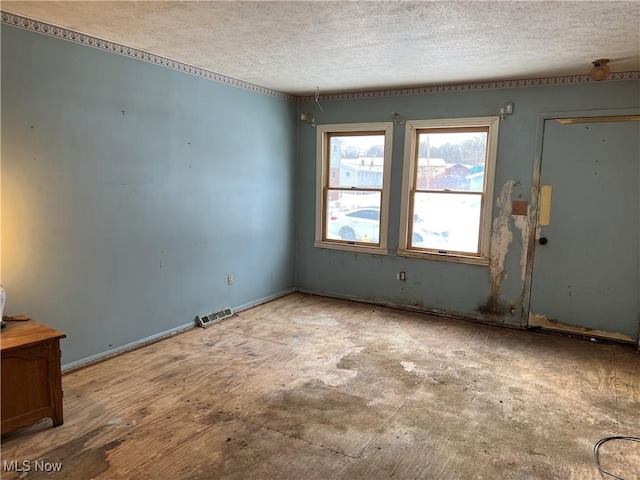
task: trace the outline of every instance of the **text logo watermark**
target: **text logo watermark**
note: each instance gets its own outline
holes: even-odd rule
[[[42,460],[21,460],[23,461],[13,460],[9,461],[3,460],[2,469],[5,472],[43,472],[50,473],[59,472],[62,470],[63,462],[49,462]]]

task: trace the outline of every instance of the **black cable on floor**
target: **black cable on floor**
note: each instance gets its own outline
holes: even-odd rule
[[[609,472],[608,472],[602,468],[599,462],[598,455],[598,451],[600,446],[605,443],[612,440],[622,440],[640,442],[640,437],[622,436],[612,436],[603,438],[597,442],[594,446],[593,453],[593,459],[597,467],[601,472],[614,478],[618,480],[624,480],[623,478]]]

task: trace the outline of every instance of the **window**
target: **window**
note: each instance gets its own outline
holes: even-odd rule
[[[350,250],[382,254],[387,254],[387,230],[392,134],[393,124],[389,122],[379,123],[323,125],[317,126],[317,184],[316,207],[316,247]]]
[[[494,175],[496,157],[499,117],[483,117],[460,119],[412,121],[406,122],[406,132],[400,243],[399,255],[472,263],[488,264]]]

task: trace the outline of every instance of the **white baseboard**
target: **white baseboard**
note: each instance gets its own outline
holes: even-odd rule
[[[94,363],[139,347],[159,340],[163,338],[168,337],[177,333],[194,327],[196,323],[192,322],[178,326],[173,328],[115,348],[72,362],[62,365],[62,372],[65,373],[68,371]]]
[[[293,286],[292,288],[270,295],[251,302],[246,303],[237,307],[233,308],[234,312],[239,312],[271,301],[284,296],[288,295],[297,291]]]
[[[62,365],[62,372],[66,373],[72,370],[86,366],[126,352],[157,341],[175,334],[195,327],[195,321],[190,322],[164,331],[121,346]],[[234,313],[248,309],[287,295],[295,292],[296,288],[291,288],[232,308]]]

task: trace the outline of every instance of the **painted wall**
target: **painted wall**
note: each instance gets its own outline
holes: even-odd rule
[[[243,307],[292,288],[294,267],[295,107],[291,102],[224,85],[107,52],[2,25],[2,281],[7,293],[6,314],[24,313],[68,334],[62,345],[64,366],[99,356],[123,346],[192,323],[196,314],[227,306]],[[235,277],[233,285],[226,284],[229,272]]]
[[[639,82],[635,81],[612,82],[457,92],[421,95],[324,101],[322,113],[314,103],[298,104],[298,113],[312,112],[319,124],[392,121],[392,112],[397,112],[403,120],[467,117],[498,115],[501,106],[508,102],[515,102],[514,113],[500,123],[493,218],[491,267],[399,257],[394,253],[398,246],[404,145],[404,124],[395,124],[390,199],[389,256],[376,256],[313,247],[314,231],[316,130],[304,122],[298,122],[298,169],[296,255],[296,286],[302,290],[435,311],[449,312],[479,320],[519,325],[527,324],[524,308],[528,230],[533,223],[533,217],[515,217],[510,214],[512,200],[531,200],[534,163],[536,156],[537,123],[540,112],[599,110],[634,108],[640,107]],[[404,283],[395,278],[398,271],[406,271],[407,279]]]

